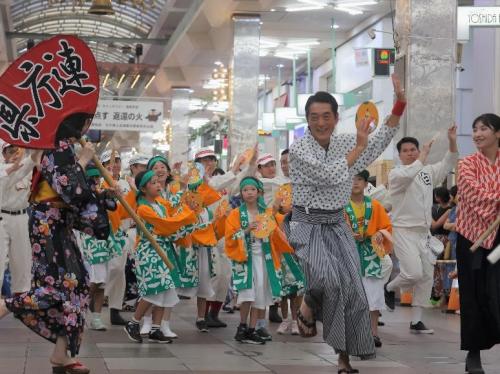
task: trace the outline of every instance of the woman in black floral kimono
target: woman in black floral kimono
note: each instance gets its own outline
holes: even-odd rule
[[[30,200],[30,214],[29,227],[33,258],[32,277],[32,287],[30,291],[5,300],[5,305],[0,300],[0,318],[10,311],[34,332],[55,344],[55,348],[50,360],[53,366],[53,373],[89,373],[89,370],[73,358],[78,354],[84,327],[84,317],[89,301],[89,279],[73,232],[74,228],[100,239],[107,239],[110,230],[106,210],[105,200],[108,196],[98,195],[94,187],[88,183],[83,170],[94,154],[92,146],[86,146],[76,155],[72,144],[88,129],[89,122],[86,115],[77,115],[62,123],[58,131],[56,149],[44,152],[38,170],[33,177],[33,188]],[[68,349],[72,357],[67,355]]]

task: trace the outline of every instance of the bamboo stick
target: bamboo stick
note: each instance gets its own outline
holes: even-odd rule
[[[486,229],[476,241],[470,249],[473,253],[474,252],[481,246],[483,242],[496,228],[500,223],[500,216],[498,216],[496,220]]]

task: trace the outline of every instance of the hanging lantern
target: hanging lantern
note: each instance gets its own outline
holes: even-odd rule
[[[112,5],[111,0],[93,0],[92,4],[89,10],[88,11],[89,14],[100,15],[112,15],[115,13]]]

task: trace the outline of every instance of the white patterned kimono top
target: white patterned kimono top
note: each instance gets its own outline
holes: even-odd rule
[[[320,146],[307,129],[305,136],[291,145],[289,157],[290,167],[290,177],[292,184],[293,205],[311,209],[334,210],[342,209],[348,204],[351,194],[353,177],[364,169],[379,157],[389,144],[398,130],[398,126],[391,128],[383,123],[376,132],[370,135],[367,147],[350,169],[347,163],[347,155],[356,145],[356,134],[332,134],[329,146],[327,150]]]

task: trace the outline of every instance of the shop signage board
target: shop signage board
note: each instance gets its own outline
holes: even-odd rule
[[[468,41],[470,38],[470,27],[500,27],[500,7],[458,7],[457,14],[457,39],[460,41]]]
[[[100,99],[97,108],[92,124],[91,129],[97,130],[118,131],[135,131],[140,132],[157,131],[161,131],[163,120],[163,102],[143,101],[132,101],[118,100]]]

